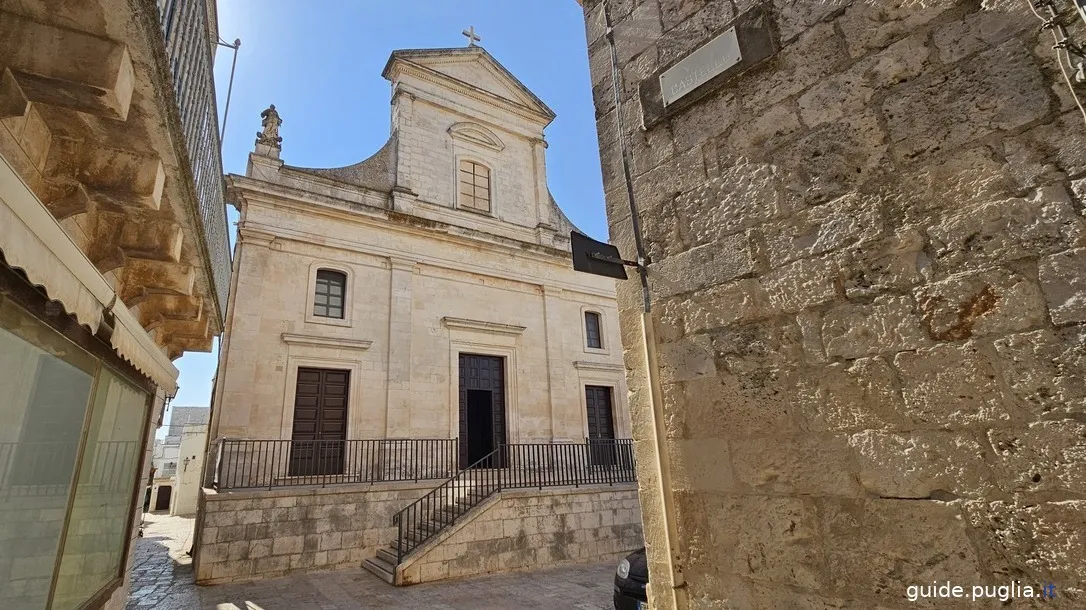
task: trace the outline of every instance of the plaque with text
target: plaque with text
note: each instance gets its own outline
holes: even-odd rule
[[[661,94],[664,106],[670,105],[742,60],[736,28],[732,27],[683,59],[660,75]]]

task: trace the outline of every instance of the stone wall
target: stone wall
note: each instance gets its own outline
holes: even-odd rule
[[[635,194],[651,264],[652,313],[680,564],[687,584],[677,603],[711,607],[951,607],[947,600],[906,601],[907,586],[948,580],[961,586],[1054,583],[1059,597],[1046,607],[1081,607],[1086,566],[1086,306],[1086,226],[1082,220],[1086,131],[1055,58],[1050,35],[1022,1],[766,2],[752,27],[770,34],[776,48],[765,61],[742,63],[686,107],[642,124],[641,86],[650,91],[659,71],[719,33],[754,2],[696,0],[606,0],[615,21]],[[652,419],[641,337],[641,295],[636,279],[618,287],[653,582],[667,573],[662,502],[653,472]],[[610,62],[600,0],[584,2],[611,236],[626,258],[636,256],[617,140]],[[1086,43],[1086,33],[1069,2],[1059,2],[1074,41]],[[674,605],[668,591],[653,589],[655,608]]]
[[[227,492],[221,493],[208,489],[201,490],[201,518],[197,520],[199,548],[195,561],[196,581],[200,584],[213,584],[278,577],[291,573],[359,566],[364,559],[374,556],[378,547],[385,547],[395,538],[396,528],[392,526],[392,516],[433,488],[432,482],[377,485],[345,485],[332,488],[309,488]]]
[[[641,516],[636,489],[632,485],[502,491],[497,498],[481,506],[406,561],[397,572],[403,585],[503,571],[537,568],[569,563],[615,560],[642,546]]]

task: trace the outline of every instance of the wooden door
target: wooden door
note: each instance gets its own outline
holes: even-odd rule
[[[470,457],[488,454],[507,442],[506,433],[504,362],[503,357],[461,354],[459,360],[459,460],[461,469],[475,463]],[[472,425],[472,421],[479,421],[470,407],[477,404],[484,391],[489,393],[489,425]],[[499,455],[495,462],[485,465],[489,467],[500,467],[504,462]]]
[[[345,370],[308,368],[302,367],[298,372],[293,421],[290,476],[342,474],[345,449],[350,372]]]
[[[586,398],[588,433],[588,441],[590,448],[590,458],[593,465],[613,465],[615,461],[615,440],[612,398],[612,388],[604,386],[585,386]]]

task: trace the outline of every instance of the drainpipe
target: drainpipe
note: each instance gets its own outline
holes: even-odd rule
[[[670,461],[666,446],[663,393],[659,375],[655,333],[651,310],[651,297],[647,279],[649,259],[646,254],[640,227],[639,215],[634,198],[630,168],[630,159],[623,120],[621,78],[611,15],[606,0],[602,4],[606,27],[606,37],[610,50],[613,87],[615,102],[617,140],[621,153],[624,178],[637,254],[637,267],[642,289],[643,311],[641,317],[643,350],[646,378],[650,390],[649,401],[652,414],[652,429],[654,458],[651,463],[657,483],[655,492],[660,501],[664,525],[663,542],[666,549],[665,560],[668,570],[662,587],[658,589],[651,583],[654,600],[667,600],[663,605],[676,610],[684,610],[688,607],[676,519]]]

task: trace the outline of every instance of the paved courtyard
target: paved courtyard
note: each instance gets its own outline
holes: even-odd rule
[[[253,583],[200,587],[194,586],[191,560],[185,554],[191,541],[193,519],[151,514],[147,518],[144,536],[138,541],[135,553],[131,593],[126,610],[309,610],[337,610],[385,608],[456,610],[499,610],[529,608],[600,610],[612,608],[613,563],[582,565],[523,573],[512,573],[403,587],[392,587],[360,569],[315,573]]]

